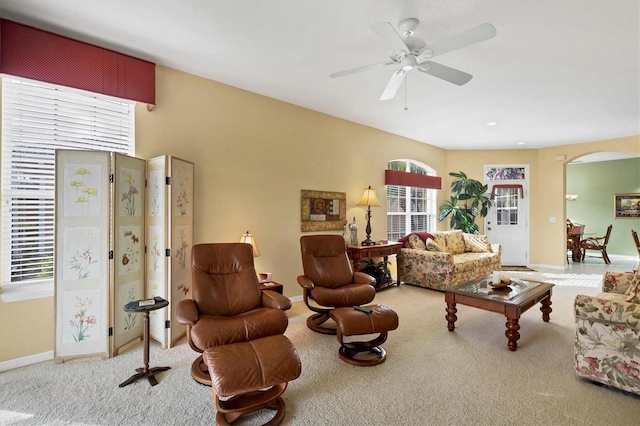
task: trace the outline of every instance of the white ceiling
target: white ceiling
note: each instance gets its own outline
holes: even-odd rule
[[[61,0],[0,0],[0,16],[136,56],[153,62],[341,118],[447,149],[475,149],[536,148],[585,142],[640,134],[640,1],[588,0],[421,1],[397,0]],[[332,72],[389,60],[387,49],[368,26],[386,20],[394,25],[410,16],[422,21],[415,34],[429,43],[487,22],[497,27],[497,37],[441,56],[433,60],[474,75],[472,81],[460,87],[418,72],[409,72],[407,98],[403,86],[392,101],[377,100],[395,68],[382,68],[336,79],[328,78]],[[500,122],[496,127],[485,126],[490,121]]]

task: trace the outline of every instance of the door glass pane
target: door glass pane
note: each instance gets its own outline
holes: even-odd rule
[[[519,206],[518,189],[514,188],[497,188],[495,200],[496,206],[496,225],[519,225]]]

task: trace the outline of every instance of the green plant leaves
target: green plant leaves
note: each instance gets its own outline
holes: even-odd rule
[[[490,208],[493,203],[491,199],[486,196],[489,187],[474,179],[468,178],[464,172],[459,172],[452,172],[448,174],[455,178],[451,184],[451,189],[452,195],[449,200],[440,206],[438,220],[442,221],[450,216],[450,228],[463,230],[464,232],[476,234],[480,231],[475,221],[476,216],[486,217]]]

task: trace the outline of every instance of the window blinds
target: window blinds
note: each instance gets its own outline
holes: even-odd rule
[[[53,279],[55,149],[79,149],[112,151],[130,155],[134,155],[134,139],[135,103],[105,96],[28,80],[4,77],[2,83],[2,285]]]

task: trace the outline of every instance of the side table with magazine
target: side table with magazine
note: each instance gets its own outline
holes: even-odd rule
[[[150,369],[149,366],[150,321],[149,314],[151,311],[163,308],[169,305],[168,301],[160,297],[156,297],[153,299],[146,299],[133,301],[126,304],[123,308],[125,312],[136,313],[144,313],[144,330],[143,339],[144,343],[143,356],[143,367],[136,369],[136,373],[118,386],[123,387],[146,376],[151,386],[159,384],[154,373],[165,371],[170,369],[170,367],[154,367]]]

